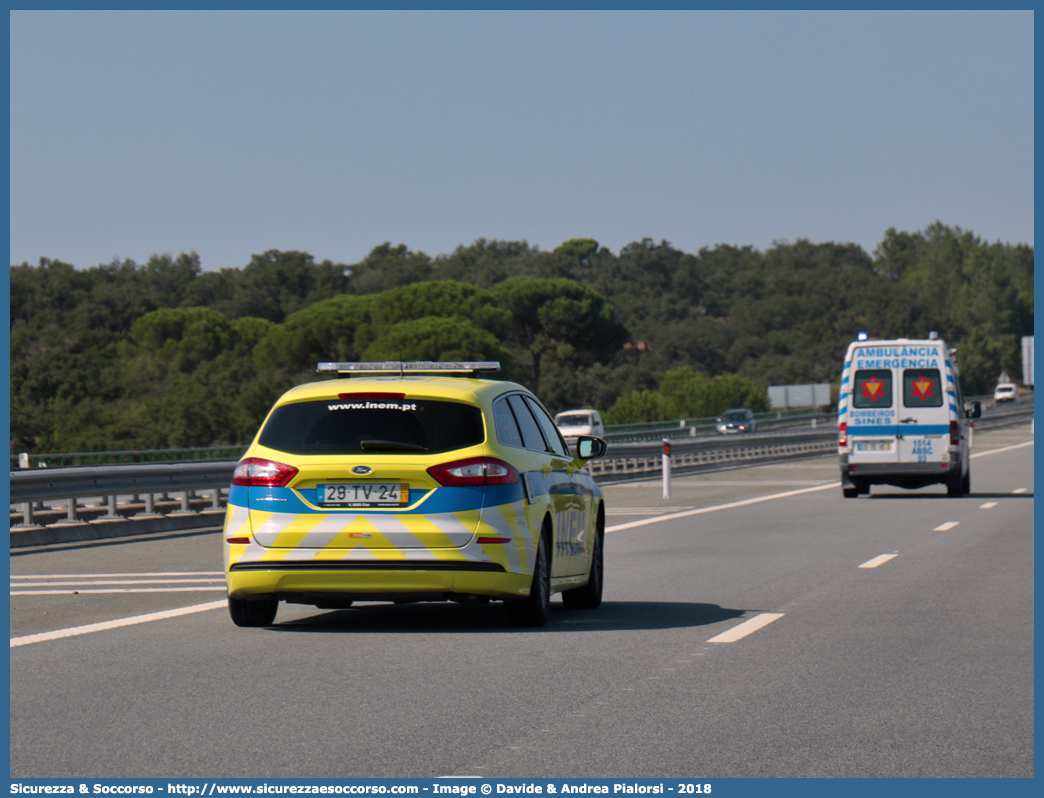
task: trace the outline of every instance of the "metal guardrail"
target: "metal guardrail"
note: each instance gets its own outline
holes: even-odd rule
[[[712,437],[678,438],[671,440],[670,466],[675,469],[735,461],[788,457],[836,450],[837,442],[836,426],[815,430],[758,434],[742,434]],[[606,457],[588,462],[586,468],[592,476],[630,475],[662,471],[663,441],[612,445]]]
[[[787,457],[836,451],[837,439],[836,415],[829,414],[829,421],[818,422],[815,429],[783,429],[775,432],[705,437],[669,437],[671,448],[670,462],[673,469],[727,462]],[[613,443],[605,458],[587,463],[586,469],[594,476],[625,475],[661,472],[663,444],[661,440],[629,443]],[[974,430],[993,429],[1027,423],[1032,420],[1034,408],[1031,402],[1012,406],[989,406],[983,416],[974,420]]]
[[[1006,406],[999,405],[985,408],[982,416],[974,420],[974,429],[979,430],[990,429],[1026,423],[1033,420],[1034,410],[1032,403],[1013,403],[1012,405]]]
[[[119,495],[144,496],[144,514],[155,515],[155,494],[181,493],[179,511],[188,512],[192,492],[198,490],[212,490],[211,507],[220,507],[221,491],[230,485],[237,460],[211,461],[212,462],[101,466],[50,469],[40,468],[10,472],[10,502],[22,505],[22,526],[33,526],[35,513],[45,509],[34,504],[46,501],[65,500],[67,509],[65,522],[72,523],[79,521],[78,500],[88,497],[104,497],[107,504],[106,520],[122,519],[117,513],[116,500]]]
[[[217,446],[151,450],[128,450],[93,452],[51,453],[37,454],[23,453],[10,455],[11,461],[11,469],[48,467],[52,468],[101,465],[189,462],[240,459],[247,448],[247,445]]]
[[[716,417],[706,417],[634,424],[606,425],[605,439],[611,443],[619,443],[693,437],[717,436]],[[836,413],[832,412],[813,413],[805,412],[780,412],[755,414],[755,420],[759,431],[800,428],[815,429],[825,424],[829,425],[836,422]]]
[[[229,486],[237,460],[199,463],[182,463],[51,469],[34,469],[10,472],[10,502],[40,501],[89,496],[194,490]]]

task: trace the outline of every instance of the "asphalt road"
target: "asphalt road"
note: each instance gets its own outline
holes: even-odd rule
[[[567,611],[557,601],[548,627],[523,631],[507,626],[500,606],[366,604],[336,612],[284,605],[272,629],[238,629],[224,611],[217,531],[20,551],[11,556],[11,777],[428,777],[446,774],[497,777],[1033,777],[1033,449],[1029,426],[977,434],[971,496],[953,500],[936,487],[913,491],[876,487],[870,497],[842,499],[834,456],[676,478],[666,501],[659,481],[607,487],[606,599],[597,611]]]

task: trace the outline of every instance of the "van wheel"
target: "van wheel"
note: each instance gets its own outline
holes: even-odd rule
[[[971,491],[970,488],[970,468],[962,482],[962,491],[964,495],[969,495]]]
[[[562,598],[565,607],[572,609],[594,609],[600,606],[602,597],[603,577],[603,538],[601,530],[596,530],[589,577],[587,584],[581,587],[563,591]]]
[[[505,606],[511,620],[517,626],[537,627],[545,625],[550,615],[551,578],[547,550],[547,536],[545,527],[539,539],[535,562],[532,582],[529,596],[525,599],[507,602]]]
[[[854,498],[858,497],[859,493],[859,489],[856,487],[843,487],[843,494],[844,498]]]
[[[278,600],[274,597],[267,597],[263,599],[247,600],[228,597],[228,605],[231,618],[238,627],[264,627],[272,625],[278,610]]]
[[[947,493],[948,497],[959,497],[964,495],[964,482],[959,473],[957,474],[955,479],[950,479],[946,481]]]

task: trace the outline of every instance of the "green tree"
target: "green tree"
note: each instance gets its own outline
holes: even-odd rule
[[[604,422],[611,424],[619,424],[669,420],[676,417],[671,402],[658,391],[652,391],[643,389],[631,392],[620,396],[612,406],[604,415]]]
[[[371,251],[363,261],[350,267],[348,289],[357,294],[375,294],[397,287],[424,281],[430,278],[432,271],[431,258],[422,252],[411,252],[403,243],[393,248],[388,241]]]
[[[616,319],[613,307],[602,297],[581,284],[571,280],[515,277],[493,286],[484,293],[489,302],[512,315],[508,343],[523,357],[519,359],[529,365],[529,384],[533,391],[539,393],[542,367],[546,359],[575,365],[588,365],[611,358],[628,339],[628,331]]]
[[[283,324],[273,325],[254,347],[253,356],[257,369],[263,372],[277,372],[282,376],[276,378],[280,383],[289,375],[301,376],[314,370],[318,361],[346,361],[357,360],[372,339],[371,309],[375,297],[344,294],[321,301],[290,315]]]
[[[461,361],[470,360],[500,360],[503,368],[510,369],[510,352],[504,348],[493,334],[480,328],[464,317],[439,317],[429,316],[401,322],[386,329],[366,350],[364,359],[370,361],[403,360]]]

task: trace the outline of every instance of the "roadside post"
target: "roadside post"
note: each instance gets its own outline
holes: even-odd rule
[[[671,499],[671,448],[669,440],[665,438],[661,440],[663,445],[662,457],[663,499]]]

